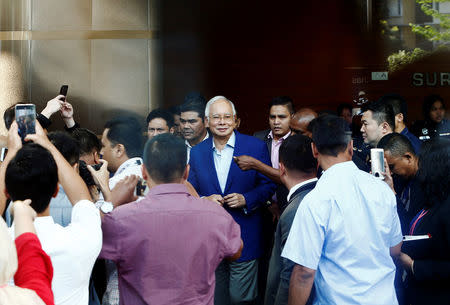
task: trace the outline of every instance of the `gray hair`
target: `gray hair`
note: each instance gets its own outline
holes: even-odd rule
[[[216,96],[212,98],[207,102],[205,110],[205,117],[209,118],[210,110],[210,106],[215,102],[219,100],[224,100],[228,102],[231,105],[233,114],[235,117],[236,113],[235,107],[233,103],[234,102],[232,102],[224,96]]]

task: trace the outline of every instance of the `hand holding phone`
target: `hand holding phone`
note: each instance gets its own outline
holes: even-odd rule
[[[25,138],[29,134],[36,134],[36,113],[34,104],[17,104],[15,107],[15,116],[18,127],[18,131],[23,143]]]

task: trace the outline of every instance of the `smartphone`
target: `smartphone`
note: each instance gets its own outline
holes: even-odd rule
[[[62,85],[60,89],[59,95],[60,93],[60,95],[64,95],[64,98],[61,98],[61,100],[65,101],[65,97],[67,96],[68,89],[68,85]]]
[[[17,104],[15,107],[15,117],[18,127],[18,132],[23,142],[27,134],[35,134],[36,118],[35,104]]]
[[[385,172],[384,159],[384,150],[382,149],[376,148],[372,148],[370,152],[371,156],[371,169],[372,175],[373,175],[378,178],[384,180],[384,176],[383,173]]]
[[[137,196],[144,196],[146,193],[147,185],[146,181],[141,178],[140,178],[137,183],[135,192]]]

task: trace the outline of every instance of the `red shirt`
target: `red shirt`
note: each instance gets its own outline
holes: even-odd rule
[[[45,304],[50,305],[54,305],[54,297],[51,288],[51,284],[53,276],[53,268],[50,258],[42,249],[42,247],[35,233],[25,233],[17,237],[15,241],[18,258],[18,269],[14,277],[15,285],[35,291]]]

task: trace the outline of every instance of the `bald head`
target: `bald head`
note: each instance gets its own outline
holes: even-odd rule
[[[310,131],[308,131],[308,126],[310,122],[318,116],[316,112],[313,110],[309,108],[303,108],[301,109],[295,113],[290,122],[290,128],[292,132],[292,134],[302,134],[306,136],[311,137],[312,135]]]

